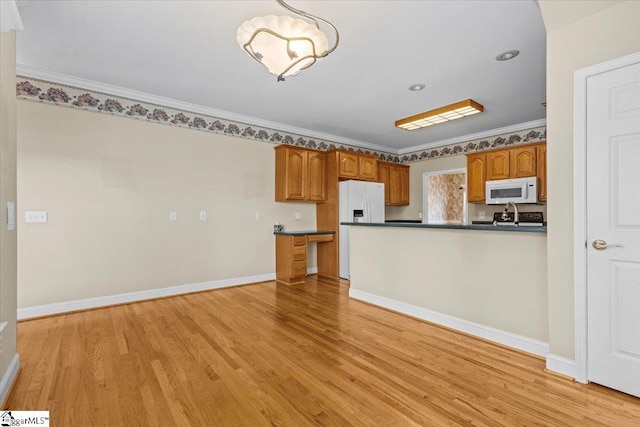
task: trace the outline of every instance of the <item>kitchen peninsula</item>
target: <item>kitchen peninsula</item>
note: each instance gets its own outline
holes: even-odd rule
[[[546,227],[516,227],[485,225],[440,225],[397,223],[377,224],[350,223],[350,297],[364,301],[472,334],[535,354],[546,355],[548,339],[547,290]]]

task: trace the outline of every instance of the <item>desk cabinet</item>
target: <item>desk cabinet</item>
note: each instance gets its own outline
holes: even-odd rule
[[[334,232],[325,232],[321,233],[315,232],[300,232],[297,234],[276,234],[276,280],[289,284],[295,284],[304,283],[305,276],[307,275],[307,244],[315,242],[319,244],[325,242],[330,242],[334,240]]]

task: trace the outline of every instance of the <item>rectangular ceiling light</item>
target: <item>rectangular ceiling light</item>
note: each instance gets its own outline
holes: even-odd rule
[[[470,99],[452,104],[402,119],[396,121],[395,126],[402,129],[409,130],[414,130],[453,120],[483,112],[484,108],[483,106]]]

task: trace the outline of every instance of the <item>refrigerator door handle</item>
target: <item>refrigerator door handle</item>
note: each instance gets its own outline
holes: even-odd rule
[[[367,196],[365,194],[364,205],[366,218],[365,222],[371,222],[369,205]]]

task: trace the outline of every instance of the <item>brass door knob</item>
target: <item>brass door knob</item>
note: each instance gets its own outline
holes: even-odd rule
[[[602,251],[610,247],[623,248],[623,246],[619,244],[607,244],[607,242],[603,240],[597,239],[599,240],[594,240],[592,244],[593,248],[599,251]]]

